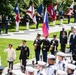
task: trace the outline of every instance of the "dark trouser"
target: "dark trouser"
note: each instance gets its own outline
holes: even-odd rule
[[[8,61],[9,65],[9,69],[12,70],[13,68],[13,61]]]
[[[66,44],[61,44],[61,51],[64,52],[65,52]]]
[[[56,54],[55,53],[54,49],[52,49],[51,52],[52,55]]]
[[[39,22],[37,22],[36,27],[37,30],[38,28]]]
[[[47,50],[42,50],[43,60],[45,62],[47,62]]]
[[[5,32],[7,35],[8,31],[8,24],[6,22],[6,27]]]
[[[70,16],[68,16],[68,25],[70,22]]]
[[[21,71],[24,72],[26,68],[26,59],[22,59],[22,62]]]
[[[40,55],[40,50],[37,51],[36,49],[35,51],[36,63],[39,61]]]
[[[71,49],[72,52],[72,55],[75,54],[75,45],[72,44],[71,47],[72,51]]]
[[[70,45],[70,51],[69,52],[73,51],[72,50],[72,45]]]
[[[74,17],[74,24],[76,21],[76,17]]]

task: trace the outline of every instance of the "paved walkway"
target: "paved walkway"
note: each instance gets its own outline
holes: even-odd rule
[[[7,34],[2,34],[1,33],[0,38],[8,38],[15,39],[28,40],[34,40],[36,37],[37,33],[43,34],[42,33],[42,29],[40,28],[38,29],[31,29],[23,31],[16,32],[12,32]],[[64,26],[65,30],[69,30],[71,27],[72,26],[76,28],[76,23],[70,23],[72,24],[67,25],[69,24],[65,25],[66,24],[62,25],[58,25],[49,27],[49,33],[60,31],[61,31],[61,30]],[[20,69],[20,64],[19,63],[14,65],[14,69]],[[32,65],[32,60],[36,61],[34,60],[36,59],[31,59],[27,61],[28,65]],[[3,72],[5,75],[7,72],[7,67],[6,67]],[[42,36],[42,38],[43,38],[43,37]]]
[[[36,37],[37,33],[43,34],[42,33],[42,29],[40,28],[38,29],[31,29],[23,31],[16,32],[12,32],[7,34],[2,34],[1,33],[0,38],[8,38],[15,39],[28,40],[34,40]],[[49,27],[49,33],[60,31],[61,31],[61,30],[64,26],[65,30],[68,30],[72,27],[70,26],[74,26],[76,29],[76,23],[70,23],[72,24],[67,25],[69,24],[65,25],[66,24],[61,25],[58,25]],[[30,37],[31,37],[31,38],[30,39]]]

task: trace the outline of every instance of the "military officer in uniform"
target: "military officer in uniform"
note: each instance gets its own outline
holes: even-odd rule
[[[65,32],[63,32],[60,39],[61,49],[62,52],[65,52],[65,50],[67,42],[67,35],[66,37]]]
[[[26,40],[22,40],[22,44],[16,48],[16,50],[20,50],[20,57],[19,58],[22,64],[21,67],[22,72],[24,72],[26,68],[26,61],[29,57],[29,47],[26,46]]]
[[[49,50],[50,43],[48,39],[47,38],[49,37],[44,37],[46,38],[42,40],[42,46],[43,44],[42,49],[43,61],[46,62],[47,62],[47,53]]]
[[[50,50],[51,54],[55,55],[55,52],[57,52],[58,42],[57,38],[56,40],[56,35],[53,35],[53,39],[51,41],[50,46]]]
[[[50,54],[47,56],[47,61],[48,65],[45,69],[45,75],[56,75],[56,69],[54,63],[55,65],[55,56]]]
[[[66,55],[66,54],[62,52],[58,52],[57,54],[58,60],[57,59],[56,64],[57,70],[67,71],[67,62],[63,59]]]
[[[37,33],[36,39],[35,39],[33,44],[35,53],[36,61],[36,65],[39,60],[40,56],[41,45],[41,41],[40,36],[42,35],[38,34]]]

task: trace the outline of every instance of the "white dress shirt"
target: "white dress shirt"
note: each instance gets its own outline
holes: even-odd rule
[[[8,61],[12,61],[16,59],[16,53],[14,49],[12,47],[11,49],[9,48],[5,49],[4,48],[4,52],[7,52],[7,59]]]

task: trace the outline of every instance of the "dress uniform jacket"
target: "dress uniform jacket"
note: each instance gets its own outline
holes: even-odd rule
[[[48,75],[56,75],[56,72],[55,65],[50,65],[46,67],[45,70],[45,74]]]
[[[41,39],[35,39],[33,44],[36,48],[35,49],[36,51],[40,51],[41,47],[41,41],[42,43]]]
[[[67,71],[67,62],[63,60],[61,61],[60,61],[57,63],[56,63],[55,67],[56,65],[57,70]]]
[[[55,54],[55,50],[57,51],[58,44],[58,40],[51,40],[50,46],[52,47],[51,52],[51,54],[55,55],[53,54]],[[55,48],[56,46],[56,49]]]
[[[44,50],[49,51],[50,43],[48,39],[43,39],[42,42],[43,43],[42,50],[43,50],[46,51]]]
[[[17,46],[19,47],[15,49],[17,50],[21,50],[20,57],[19,56],[20,61],[22,59],[27,59],[29,56],[29,48],[26,46]]]

